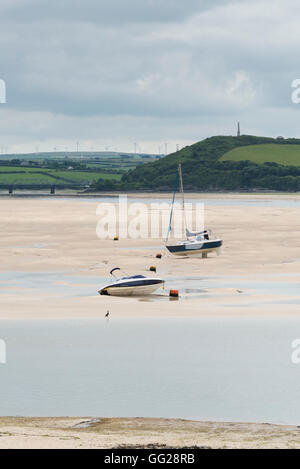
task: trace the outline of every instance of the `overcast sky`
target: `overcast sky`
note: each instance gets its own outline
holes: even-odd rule
[[[0,104],[0,149],[10,152],[60,150],[76,151],[76,141],[82,150],[104,150],[133,151],[135,141],[142,152],[164,152],[167,141],[169,151],[212,135],[222,134],[235,135],[238,119],[241,123],[242,133],[275,136],[300,136],[300,106],[291,102],[291,82],[300,76],[300,4],[299,0],[143,0],[0,0],[0,79],[5,80],[7,89],[6,104]]]

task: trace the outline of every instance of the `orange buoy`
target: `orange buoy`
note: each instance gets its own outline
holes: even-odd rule
[[[157,253],[156,256],[156,258],[161,259],[162,255],[159,253]]]
[[[120,239],[118,238],[120,237],[116,236],[114,237],[114,241],[116,241]]]
[[[169,292],[169,296],[172,297],[179,297],[179,290],[177,290],[171,289]]]

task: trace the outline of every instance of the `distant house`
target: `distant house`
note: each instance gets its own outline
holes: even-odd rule
[[[73,170],[74,169],[73,166],[70,166],[66,169],[69,170]]]

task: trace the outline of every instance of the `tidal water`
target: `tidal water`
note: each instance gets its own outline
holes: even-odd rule
[[[106,319],[102,317],[96,320],[24,320],[0,322],[0,338],[6,341],[7,364],[0,364],[0,415],[57,416],[123,416],[174,417],[214,420],[270,422],[300,424],[300,366],[292,363],[292,341],[300,337],[300,319],[282,318],[256,319],[252,318],[146,319]]]
[[[252,297],[258,294],[269,295],[268,299],[259,302],[262,304],[271,302],[270,296],[273,296],[273,303],[283,302],[288,305],[291,301],[300,305],[300,292],[298,279],[300,274],[296,273],[280,274],[270,274],[270,278],[266,275],[262,276],[256,275],[255,279],[235,276],[216,276],[212,277],[198,276],[189,276],[175,277],[170,275],[162,269],[158,271],[158,275],[165,279],[165,290],[160,289],[155,293],[142,299],[146,301],[170,301],[168,293],[170,289],[178,289],[180,293],[178,301],[184,301],[209,297],[217,299],[227,293],[233,294],[238,292],[241,298],[245,296]],[[0,298],[7,293],[6,287],[12,287],[21,291],[17,295],[26,295],[26,288],[29,292],[37,295],[41,294],[52,295],[58,298],[68,298],[98,296],[99,289],[111,282],[111,277],[87,276],[83,270],[80,275],[75,275],[71,272],[9,272],[0,272],[0,282],[5,288],[0,289]],[[277,294],[280,294],[281,300],[278,300]]]
[[[243,206],[282,208],[296,208],[300,207],[300,199],[296,198],[281,198],[277,195],[272,199],[267,197],[265,198],[254,198],[249,195],[249,197],[241,199],[235,198],[225,198],[220,195],[220,198],[207,198],[199,196],[199,198],[189,198],[189,194],[186,192],[185,199],[185,203],[204,203],[204,206]],[[62,195],[58,197],[43,196],[39,199],[49,201],[66,200],[69,202],[81,202],[114,203],[118,203],[118,196],[88,196],[82,197],[78,196],[70,197],[65,197]],[[157,203],[171,203],[171,196],[170,199],[164,197],[160,198],[142,197],[134,198],[136,197],[128,197],[128,203],[142,203],[146,204]],[[180,200],[180,195],[178,195],[176,201]],[[37,195],[35,198],[39,198]]]

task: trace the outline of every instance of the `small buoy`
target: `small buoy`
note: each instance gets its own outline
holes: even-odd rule
[[[156,267],[154,266],[150,266],[149,270],[153,272],[156,272]]]
[[[156,256],[156,258],[161,259],[162,255],[159,253],[157,253]]]
[[[116,236],[114,237],[114,241],[116,241],[120,239],[118,238],[120,237]]]
[[[178,297],[179,295],[179,291],[177,290],[171,289],[169,292],[169,296],[172,297]]]

